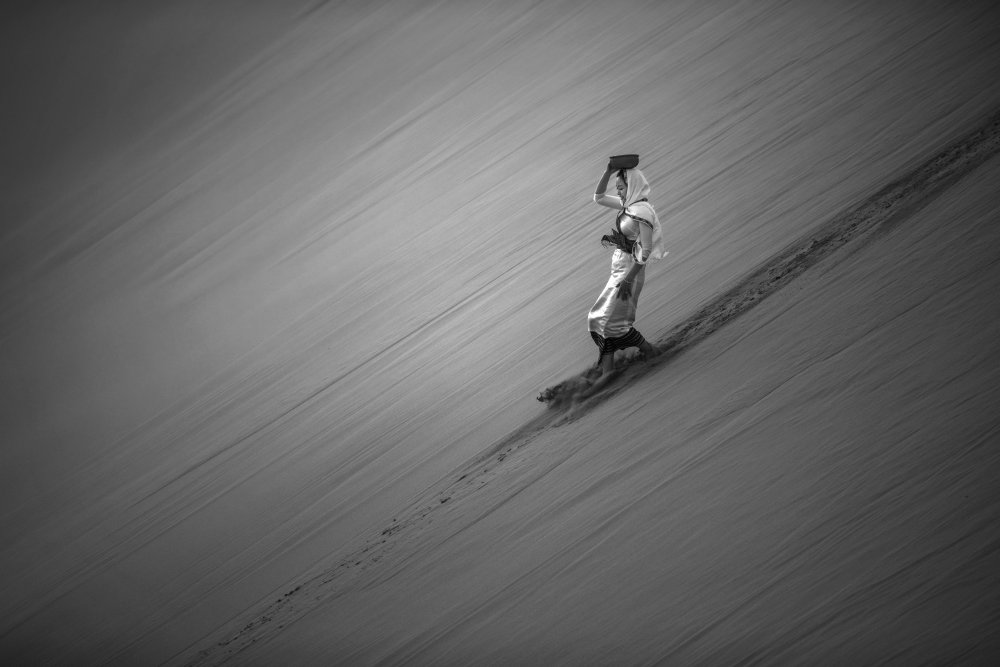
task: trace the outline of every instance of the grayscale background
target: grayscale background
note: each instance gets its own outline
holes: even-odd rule
[[[1000,8],[993,2],[703,1],[182,2],[8,2],[0,12],[3,98],[0,274],[0,657],[5,664],[334,664],[797,664],[980,662],[1000,651],[998,395],[1000,376],[1000,162],[991,160],[882,236],[822,263],[761,305],[574,421],[514,440],[517,450],[450,496],[434,495],[465,464],[544,411],[535,394],[597,361],[585,316],[608,276],[609,254],[598,242],[614,219],[590,199],[609,155],[638,152],[663,226],[668,258],[649,267],[636,327],[653,340],[782,248],[925,160],[1000,108]]]

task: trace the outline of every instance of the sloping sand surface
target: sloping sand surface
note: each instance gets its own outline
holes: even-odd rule
[[[747,660],[767,664],[963,662],[983,665],[1000,650],[996,621],[1000,547],[994,529],[1000,513],[994,482],[1000,470],[1000,420],[992,408],[1000,397],[1000,329],[997,183],[1000,165],[996,160],[893,231],[851,254],[835,256],[704,343],[570,424],[511,442],[508,455],[482,461],[411,509],[419,519],[372,539],[371,546],[330,571],[330,582],[291,596],[325,592],[329,597],[262,646],[239,656],[244,664],[273,664],[285,660],[321,663],[325,655],[363,664],[725,664]],[[269,622],[291,621],[279,606]]]
[[[741,315],[573,412],[550,411],[534,395],[595,361],[585,314],[607,276],[608,254],[597,241],[613,221],[589,200],[608,154],[640,152],[671,255],[650,268],[637,325],[649,338],[662,339],[753,270],[983,123],[1000,108],[1000,15],[990,2],[948,7],[818,3],[273,3],[234,1],[83,10],[59,3],[5,11],[3,76],[14,121],[6,127],[0,283],[0,657],[5,664],[538,664],[944,662],[978,664],[1000,650],[996,525],[999,239],[996,159],[937,190],[874,234],[846,244]]]

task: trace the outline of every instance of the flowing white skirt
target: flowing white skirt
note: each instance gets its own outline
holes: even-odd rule
[[[631,297],[627,300],[618,299],[616,287],[635,262],[634,256],[617,248],[612,257],[611,274],[606,285],[589,313],[589,330],[598,334],[606,339],[623,336],[631,329],[635,320],[638,299],[644,283],[645,265],[641,268],[634,280]]]

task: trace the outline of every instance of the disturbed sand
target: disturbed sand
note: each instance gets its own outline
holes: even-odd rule
[[[498,664],[957,662],[977,664],[1000,652],[997,520],[1000,242],[996,158],[910,193],[890,224],[852,240],[658,363],[627,375],[608,395],[565,412],[540,405],[534,396],[595,361],[584,316],[606,277],[608,256],[596,241],[612,222],[589,199],[608,154],[640,152],[671,255],[650,268],[636,325],[650,338],[667,340],[752,272],[873,197],[982,124],[1000,107],[998,13],[988,2],[944,9],[846,3],[395,3],[233,3],[208,11],[184,1],[157,8],[6,10],[4,76],[12,96],[0,264],[2,397],[0,657],[13,664]]]

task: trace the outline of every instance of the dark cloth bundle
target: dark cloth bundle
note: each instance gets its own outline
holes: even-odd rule
[[[636,242],[628,239],[622,232],[617,229],[612,229],[610,234],[602,236],[601,242],[603,246],[608,247],[615,246],[627,253],[632,254]]]

